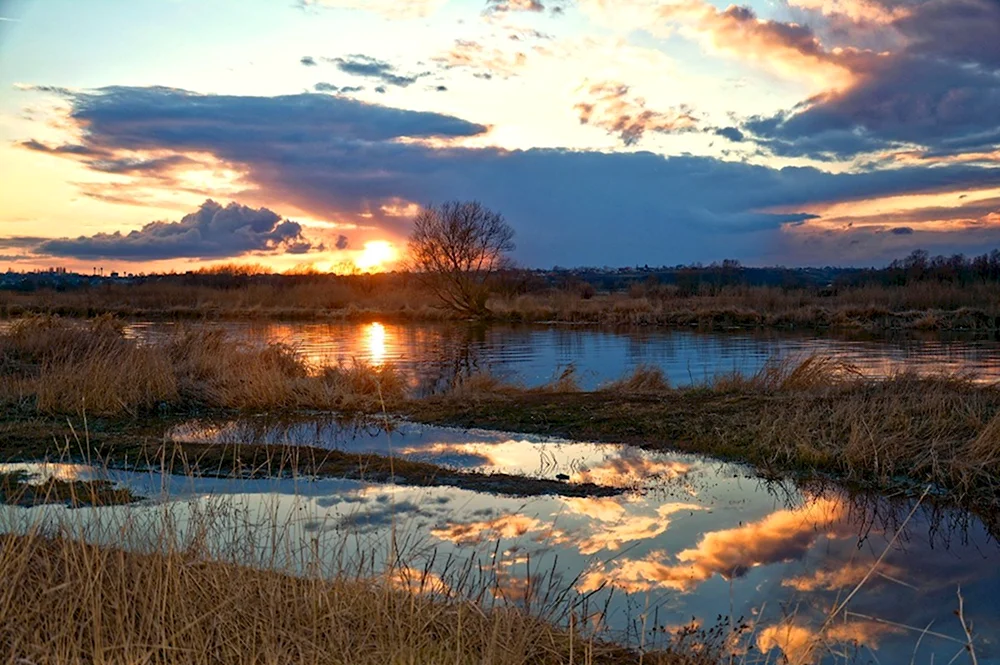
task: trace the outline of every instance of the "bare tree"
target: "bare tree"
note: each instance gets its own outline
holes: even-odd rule
[[[471,316],[482,316],[488,314],[487,302],[491,275],[509,266],[508,252],[514,249],[514,230],[507,224],[502,215],[487,208],[477,201],[464,202],[452,201],[436,206],[427,206],[417,215],[409,242],[409,254],[412,267],[427,287],[446,307]]]

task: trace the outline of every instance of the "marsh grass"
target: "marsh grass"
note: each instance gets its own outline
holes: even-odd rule
[[[856,379],[864,380],[862,373],[855,366],[831,357],[813,354],[798,359],[794,357],[773,358],[764,363],[761,368],[751,374],[745,374],[737,371],[721,374],[706,381],[704,385],[709,390],[719,392],[751,392],[766,393],[822,390],[845,385]]]
[[[611,325],[648,325],[723,329],[737,327],[952,330],[995,330],[1000,327],[999,286],[995,283],[956,284],[930,281],[898,286],[864,285],[835,289],[735,285],[722,287],[705,286],[689,294],[672,285],[635,284],[626,291],[594,293],[593,289],[543,288],[520,294],[496,294],[487,302],[493,319],[511,322],[557,322]],[[163,281],[72,291],[0,292],[0,315],[10,318],[39,314],[86,318],[103,314],[131,318],[307,320],[360,320],[439,321],[463,319],[463,315],[439,307],[431,294],[419,288],[410,275],[398,274],[337,279],[293,281],[283,284],[248,280],[223,287]]]
[[[196,504],[125,506],[86,513],[30,512],[8,507],[0,512],[0,647],[10,663],[185,663],[324,663],[357,665],[391,663],[596,664],[713,665],[719,661],[710,646],[702,643],[700,653],[662,651],[641,653],[609,641],[602,627],[601,612],[552,578],[529,574],[512,597],[503,594],[497,572],[457,559],[411,567],[405,563],[418,548],[395,536],[365,552],[350,535],[324,539],[300,530],[292,518],[279,518],[277,509],[262,505],[251,511],[230,499],[206,498]]]
[[[70,321],[41,315],[18,321],[0,337],[0,402],[45,413],[88,413],[107,416],[134,415],[155,409],[192,407],[246,409],[314,408],[351,410],[398,402],[403,397],[404,383],[391,367],[373,367],[362,363],[318,369],[309,366],[292,347],[279,344],[255,345],[230,341],[220,329],[204,328],[176,332],[164,340],[145,345],[124,336],[121,325],[108,316],[85,322]]]
[[[662,393],[670,390],[671,386],[669,380],[664,372],[660,367],[647,365],[639,365],[630,373],[618,380],[608,383],[604,388],[607,392],[626,394],[647,393]]]
[[[549,381],[534,387],[527,387],[522,381],[498,375],[488,370],[457,376],[442,394],[450,398],[476,401],[504,395],[510,396],[528,393],[535,394],[572,393],[581,391],[579,371],[572,364],[560,370]]]

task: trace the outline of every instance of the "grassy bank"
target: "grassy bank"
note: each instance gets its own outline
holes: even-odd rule
[[[832,289],[734,285],[683,291],[673,286],[637,283],[626,291],[604,292],[572,287],[540,289],[525,293],[496,294],[488,301],[492,319],[501,322],[556,322],[613,325],[699,326],[710,330],[736,327],[821,328],[880,331],[897,329],[994,331],[1000,328],[1000,283],[961,284],[921,282],[900,286],[865,285]],[[0,292],[0,317],[12,318],[41,314],[85,319],[101,315],[145,319],[180,319],[347,320],[446,321],[462,317],[439,307],[434,299],[405,277],[373,279],[357,278],[352,281],[289,282],[286,286],[252,283],[227,288],[154,282],[67,291]]]
[[[660,652],[643,654],[609,642],[584,619],[561,627],[543,614],[501,603],[470,599],[465,589],[452,586],[452,578],[409,568],[398,561],[381,568],[337,568],[320,553],[303,554],[267,553],[268,545],[255,555],[268,563],[249,564],[241,546],[214,546],[211,521],[196,516],[188,537],[125,520],[114,524],[114,542],[101,546],[85,544],[67,532],[45,535],[29,524],[22,535],[0,534],[0,647],[9,663],[163,663],[224,665],[228,663],[303,663],[356,665],[394,663],[491,663],[495,665],[647,663],[665,665],[708,665],[719,662],[706,646],[700,654]],[[566,611],[584,613],[584,608],[569,601]],[[116,543],[131,541],[127,550]]]

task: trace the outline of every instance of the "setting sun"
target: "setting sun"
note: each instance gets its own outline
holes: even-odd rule
[[[384,269],[386,264],[398,260],[398,252],[389,241],[368,241],[361,252],[354,260],[355,265],[362,271],[376,271]]]

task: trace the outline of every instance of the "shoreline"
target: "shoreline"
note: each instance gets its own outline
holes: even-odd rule
[[[789,309],[771,310],[733,305],[693,308],[666,306],[644,300],[610,299],[604,306],[582,308],[538,305],[536,309],[521,310],[514,306],[497,307],[487,318],[473,319],[430,306],[368,307],[351,305],[334,308],[294,307],[257,307],[229,308],[210,306],[151,308],[124,306],[63,305],[29,306],[7,303],[0,304],[0,320],[14,321],[32,317],[59,317],[69,319],[89,319],[109,316],[130,321],[193,321],[216,322],[246,321],[336,323],[343,322],[366,323],[376,322],[499,325],[564,325],[703,330],[717,332],[732,330],[759,330],[885,334],[904,332],[993,333],[1000,331],[1000,310],[990,311],[978,307],[964,306],[954,308],[896,309],[870,305],[824,307],[811,304]]]

